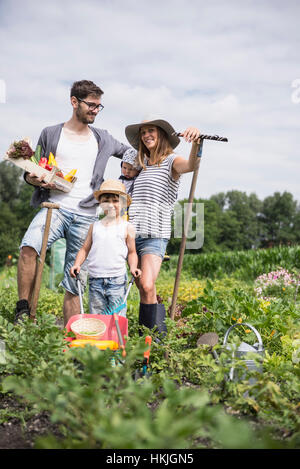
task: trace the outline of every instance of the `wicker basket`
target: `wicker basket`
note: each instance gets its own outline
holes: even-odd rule
[[[106,329],[106,325],[102,320],[94,318],[80,318],[72,323],[70,327],[72,332],[75,334],[77,339],[98,339],[105,333]]]

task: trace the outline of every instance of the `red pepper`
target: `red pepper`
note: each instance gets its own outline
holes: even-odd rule
[[[39,161],[39,166],[40,166],[47,170],[51,171],[53,169],[51,168],[53,167],[49,166],[48,161],[46,157],[42,157]]]
[[[48,161],[46,157],[42,157],[39,161],[39,166],[40,166],[46,169],[46,165],[48,164]]]

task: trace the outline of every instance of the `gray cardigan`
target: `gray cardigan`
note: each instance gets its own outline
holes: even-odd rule
[[[86,195],[88,196],[79,202],[79,206],[85,208],[91,207],[97,204],[97,202],[93,195],[94,190],[98,190],[103,180],[103,176],[109,157],[112,156],[122,159],[123,153],[130,147],[121,143],[115,139],[105,130],[99,129],[92,126],[88,126],[94,134],[98,143],[98,153],[95,162],[92,178],[90,183],[91,193]],[[37,145],[41,145],[41,155],[48,157],[50,152],[56,155],[57,146],[64,123],[44,128],[41,133]],[[31,200],[31,204],[33,207],[37,207],[43,202],[48,200],[50,194],[50,190],[36,186]]]

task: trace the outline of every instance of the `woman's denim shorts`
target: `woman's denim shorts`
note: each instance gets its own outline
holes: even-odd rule
[[[166,251],[167,245],[169,240],[165,238],[147,238],[137,237],[136,240],[136,250],[139,257],[141,257],[146,254],[153,254],[158,256],[162,258],[163,259]]]

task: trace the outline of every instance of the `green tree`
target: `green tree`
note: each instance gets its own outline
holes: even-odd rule
[[[30,201],[33,189],[30,185],[26,184],[23,178],[23,171],[12,164],[2,161],[0,164],[0,211],[1,215],[0,220],[0,265],[4,264],[9,254],[14,257],[18,257],[20,242],[30,222],[37,210],[30,207]]]
[[[238,249],[250,249],[258,246],[260,229],[258,215],[260,212],[262,204],[253,192],[249,197],[245,192],[235,190],[227,192],[226,197],[227,207],[228,205],[227,211],[234,213],[239,225],[239,232],[238,237],[239,241],[238,245]]]
[[[300,209],[290,193],[286,192],[282,194],[277,192],[261,201],[254,192],[249,195],[241,191],[233,190],[226,193],[222,192],[213,195],[208,199],[200,199],[194,200],[194,204],[199,203],[204,203],[204,246],[197,251],[193,250],[191,253],[201,252],[235,250],[245,250],[273,245],[299,243],[300,239]],[[168,253],[178,253],[181,240],[172,238],[168,248]],[[181,206],[188,200],[178,201]],[[195,232],[195,218],[193,218],[193,229]]]
[[[0,162],[0,202],[5,202],[11,204],[18,196],[22,186],[24,184],[24,180],[22,176],[23,172],[22,170],[11,163],[4,161]]]
[[[273,196],[266,197],[263,202],[262,207],[262,212],[260,216],[262,222],[265,228],[265,235],[264,244],[269,245],[275,245],[299,242],[299,217],[300,209],[290,192],[285,192],[282,194],[275,192]]]
[[[217,203],[213,200],[199,199],[194,199],[192,210],[191,226],[194,233],[198,230],[202,230],[203,228],[201,221],[195,216],[192,215],[196,213],[196,204],[203,204],[204,210],[204,244],[202,248],[198,250],[186,250],[191,253],[215,251],[219,250],[217,242],[218,242],[218,235],[219,231],[218,224],[218,218],[221,213],[221,211]],[[174,238],[174,219],[172,219],[172,236],[168,245],[168,254],[178,254],[181,242],[181,238]],[[184,205],[188,203],[187,199],[182,200],[178,202],[183,215]],[[181,228],[183,234],[184,218],[182,214],[182,223]]]

